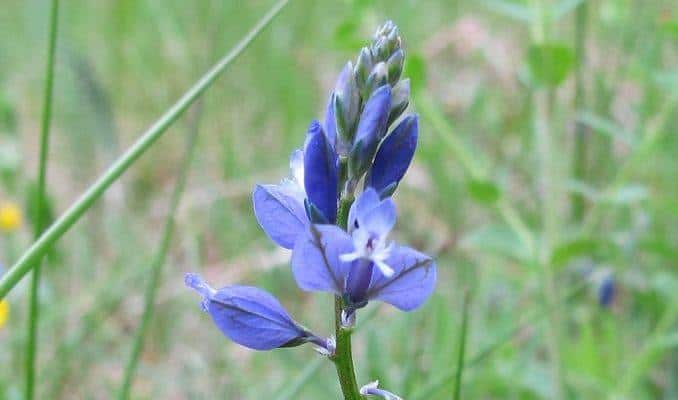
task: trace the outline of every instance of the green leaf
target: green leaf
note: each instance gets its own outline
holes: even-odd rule
[[[621,187],[611,192],[605,194],[603,198],[604,201],[609,203],[621,205],[626,205],[636,203],[645,199],[650,195],[646,187],[641,185],[626,185],[628,186]]]
[[[574,53],[570,48],[561,44],[549,43],[538,45],[533,45],[528,49],[527,61],[532,80],[538,86],[546,86],[555,87],[562,83],[573,68],[574,64]]]
[[[555,266],[561,266],[566,264],[576,258],[584,256],[591,256],[603,254],[608,254],[616,251],[617,247],[613,242],[601,239],[587,238],[578,238],[563,243],[555,247],[551,256],[551,263]]]
[[[460,242],[461,246],[470,249],[497,254],[521,261],[525,261],[529,259],[529,253],[519,238],[514,231],[505,226],[497,225],[490,225],[481,227],[462,238]]]
[[[479,203],[486,205],[491,205],[495,203],[500,198],[501,194],[500,190],[496,184],[490,181],[478,180],[470,180],[467,184],[467,188],[473,200]]]
[[[404,73],[410,78],[410,82],[412,91],[414,93],[426,87],[426,63],[424,59],[421,55],[417,54],[411,54],[407,56],[407,57],[404,69]]]

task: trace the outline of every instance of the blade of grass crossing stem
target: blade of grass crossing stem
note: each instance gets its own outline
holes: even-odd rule
[[[52,107],[54,72],[56,42],[58,29],[58,18],[59,0],[52,0],[50,10],[49,31],[43,104],[41,127],[37,190],[35,192],[35,201],[34,232],[35,239],[39,238],[45,228],[46,220],[44,209],[46,194],[46,180]],[[29,296],[29,311],[25,358],[25,399],[32,400],[35,395],[36,358],[37,350],[37,332],[39,316],[39,293],[41,265],[42,257],[38,257],[35,261],[31,282]]]
[[[465,369],[471,368],[483,361],[499,348],[508,342],[521,331],[526,327],[534,323],[541,322],[543,318],[548,316],[553,308],[553,304],[549,304],[534,312],[523,322],[502,334],[499,338],[469,359],[465,364]],[[426,385],[412,396],[410,400],[422,400],[431,398],[435,393],[456,376],[458,372],[454,369],[445,372]],[[578,284],[567,293],[558,303],[562,304],[568,302],[583,291],[589,283],[585,281]]]
[[[145,335],[153,314],[156,295],[161,279],[163,267],[170,247],[175,225],[175,217],[182,195],[195,152],[202,107],[199,101],[196,106],[193,118],[188,129],[186,149],[182,163],[179,167],[179,171],[170,202],[170,207],[164,225],[161,242],[150,266],[150,278],[147,284],[144,300],[144,308],[140,323],[137,329],[129,358],[125,368],[118,399],[124,400],[128,399],[136,370],[143,347]]]
[[[462,315],[462,324],[459,336],[458,353],[454,389],[454,400],[460,400],[461,396],[462,376],[465,364],[465,354],[468,326],[468,322],[470,302],[470,293],[468,289],[464,292]]]
[[[152,146],[173,123],[183,114],[188,107],[208,89],[226,68],[237,58],[287,4],[290,0],[282,0],[277,2],[233,48],[209,70],[173,105],[143,133],[141,137],[104,172],[81,196],[78,200],[69,207],[22,255],[0,280],[0,299],[4,298],[7,294],[51,247],[58,240],[72,227],[103,194],[142,154]]]

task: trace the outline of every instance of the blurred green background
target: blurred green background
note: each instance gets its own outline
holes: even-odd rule
[[[321,117],[335,77],[385,19],[399,24],[408,56],[405,75],[413,80],[412,112],[421,114],[419,149],[396,198],[400,215],[395,238],[438,256],[438,290],[426,306],[408,315],[377,304],[378,312],[354,337],[359,383],[375,380],[407,399],[450,399],[457,356],[464,290],[470,293],[467,359],[461,395],[470,399],[548,399],[554,397],[553,354],[559,355],[566,399],[678,399],[678,187],[678,16],[675,2],[655,0],[471,1],[308,1],[294,0],[203,97],[56,246],[47,259],[40,295],[43,313],[40,321],[38,398],[110,398],[116,393],[143,306],[143,293],[188,134],[199,129],[198,149],[177,218],[177,227],[133,390],[133,398],[332,399],[340,396],[334,368],[307,347],[261,353],[245,350],[223,337],[200,309],[197,296],[183,287],[183,272],[199,271],[215,284],[243,283],[260,285],[273,292],[300,322],[325,335],[332,330],[331,298],[298,291],[290,273],[287,255],[266,238],[253,217],[250,194],[256,182],[274,183],[287,174],[287,155],[301,144],[310,119]],[[272,1],[68,1],[61,2],[48,185],[53,213],[58,216],[129,145],[265,13]],[[21,207],[22,223],[0,232],[0,262],[9,267],[31,242],[31,197],[36,174],[49,7],[45,0],[4,0],[0,17],[0,202]],[[9,295],[10,317],[0,331],[0,399],[21,399],[28,287],[27,278]],[[599,304],[601,282],[614,282],[615,297],[609,306]],[[548,317],[544,304],[567,297]]]

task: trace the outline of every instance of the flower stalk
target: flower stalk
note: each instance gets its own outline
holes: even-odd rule
[[[351,335],[353,330],[342,326],[342,319],[343,301],[340,296],[335,296],[335,321],[336,351],[335,355],[332,359],[335,365],[341,389],[345,400],[355,400],[363,398],[360,393],[356,379],[352,351]],[[337,216],[337,225],[343,229],[347,229],[348,214],[353,201],[346,197],[341,200]]]
[[[58,29],[58,22],[59,0],[52,0],[50,11],[49,34],[46,68],[46,78],[43,103],[43,112],[41,125],[40,150],[37,188],[34,201],[35,206],[34,233],[35,239],[39,238],[45,228],[47,216],[45,215],[46,199],[46,181],[52,104],[56,42]],[[30,285],[29,302],[28,330],[26,344],[26,361],[25,366],[26,370],[25,395],[26,400],[32,400],[35,395],[35,386],[37,343],[39,312],[39,293],[42,257],[36,259]]]

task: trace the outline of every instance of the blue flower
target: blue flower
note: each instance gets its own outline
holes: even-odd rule
[[[230,286],[216,290],[211,287],[198,275],[188,273],[185,277],[185,284],[197,291],[203,298],[202,307],[211,317],[221,332],[235,342],[249,348],[256,350],[268,350],[283,347],[293,347],[309,342],[315,344],[328,354],[333,352],[332,340],[320,338],[301,326],[292,319],[276,298],[269,293],[259,288],[247,286]]]
[[[345,310],[348,317],[357,309],[365,306],[369,300],[381,300],[405,311],[410,311],[422,305],[432,293],[436,282],[436,266],[432,258],[411,248],[386,242],[386,236],[395,223],[395,210],[391,199],[381,200],[373,189],[367,189],[353,204],[349,213],[350,230],[346,232],[336,226],[324,225],[311,225],[295,245],[292,256],[292,269],[296,282],[303,290],[331,292],[343,298],[346,304]]]
[[[412,115],[403,119],[398,125],[383,141],[379,147],[373,163],[366,177],[365,184],[379,192],[382,198],[391,195],[395,190],[398,184],[405,174],[412,160],[416,149],[418,136],[418,120],[417,116]]]
[[[319,122],[313,121],[308,130],[304,152],[304,185],[310,210],[307,211],[312,221],[318,223],[332,223],[336,222],[338,191],[338,160],[337,155],[328,140]],[[315,211],[319,211],[320,215],[316,216]]]
[[[256,218],[260,225],[272,240],[283,248],[292,249],[297,237],[304,232],[309,224],[309,220],[304,207],[304,202],[306,198],[306,191],[304,187],[304,155],[302,150],[295,150],[291,156],[290,161],[291,177],[283,180],[280,185],[256,185],[253,194],[253,205]]]
[[[604,276],[599,284],[598,291],[598,301],[601,307],[607,308],[611,305],[614,300],[616,296],[616,284],[614,278],[610,273]]]
[[[391,104],[391,88],[387,85],[383,85],[373,92],[367,101],[357,126],[356,133],[352,148],[349,157],[350,168],[353,177],[359,177],[366,171],[373,158],[379,143],[386,133],[388,120]]]

